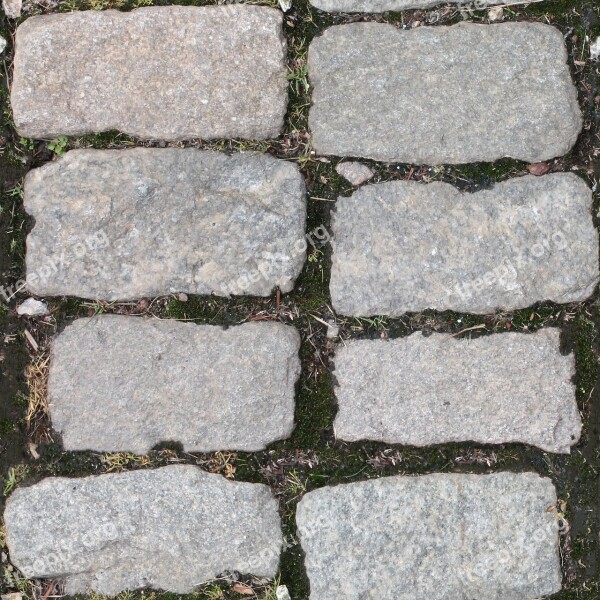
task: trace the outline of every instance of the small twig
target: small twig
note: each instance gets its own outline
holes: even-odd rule
[[[32,347],[35,353],[36,352],[37,353],[39,349],[39,347],[36,341],[31,334],[28,329],[25,329],[24,331],[26,339]]]
[[[464,333],[469,331],[481,329],[485,329],[486,328],[486,324],[481,324],[467,328],[464,329],[458,332],[451,335],[451,337],[453,337],[458,336]]]

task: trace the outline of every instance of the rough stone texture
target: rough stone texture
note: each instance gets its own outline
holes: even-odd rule
[[[5,513],[6,535],[11,561],[27,578],[66,577],[66,594],[92,592],[113,595],[123,590],[146,587],[184,593],[226,571],[235,571],[268,577],[276,575],[282,541],[277,505],[266,485],[229,482],[219,475],[209,474],[194,466],[177,465],[157,469],[79,478],[49,478],[31,487],[17,489],[8,500]]]
[[[338,199],[333,221],[334,247],[330,288],[334,308],[339,313],[352,316],[385,315],[398,316],[406,312],[434,309],[487,314],[497,309],[515,310],[546,300],[562,303],[584,300],[591,295],[598,281],[598,234],[593,225],[591,213],[592,194],[586,184],[574,174],[559,173],[538,177],[529,175],[496,184],[492,189],[463,194],[451,185],[439,182],[428,184],[400,181],[362,187],[350,197]]]
[[[7,45],[7,41],[1,36],[0,37],[0,53],[1,55],[4,51]]]
[[[91,319],[79,319],[67,327],[54,341],[52,348],[48,395],[52,426],[61,433],[65,450],[131,451],[142,455],[162,441],[182,442],[185,451],[206,452],[221,450],[257,451],[274,441],[288,437],[293,429],[295,383],[300,373],[299,336],[295,328],[278,323],[250,323],[225,329],[216,326],[101,314]]]
[[[48,314],[48,308],[46,303],[37,300],[33,298],[28,298],[18,306],[16,310],[17,314],[21,316],[25,315],[28,316],[42,316]]]
[[[24,206],[37,222],[27,241],[27,285],[32,293],[43,296],[69,295],[110,300],[127,299],[181,292],[227,296],[231,294],[270,295],[276,285],[284,292],[290,291],[305,259],[304,243],[306,206],[304,181],[296,166],[266,155],[242,153],[229,156],[220,153],[190,149],[159,149],[138,148],[130,150],[85,150],[68,152],[62,159],[28,173],[25,184]]]
[[[6,16],[13,19],[17,19],[21,16],[22,8],[22,0],[2,0],[2,6]]]
[[[556,510],[547,510],[556,505],[556,494],[551,481],[532,473],[519,474],[500,473],[489,475],[436,474],[419,477],[393,477],[320,489],[306,494],[298,505],[296,518],[310,583],[310,600],[330,600],[337,597],[346,600],[530,600],[551,594],[561,589],[561,577]]]
[[[90,11],[38,16],[27,19],[17,30],[15,63],[11,99],[16,128],[22,136],[36,138],[116,130],[144,138],[174,139],[236,137],[255,139],[277,137],[282,127],[287,104],[286,45],[282,32],[282,12],[271,8],[246,5],[230,5],[215,7],[145,7],[126,13],[115,11]]]
[[[336,393],[339,409],[334,426],[336,437],[347,441],[368,440],[415,446],[472,441],[487,444],[520,442],[537,446],[549,452],[568,453],[581,435],[581,422],[572,381],[575,374],[574,356],[560,354],[560,330],[544,329],[534,334],[510,333],[487,336],[471,340],[435,333],[427,337],[419,333],[395,340],[352,340],[337,349],[335,360]]]
[[[362,163],[350,161],[341,163],[336,166],[336,172],[347,180],[353,185],[357,186],[371,179],[374,175],[373,171],[368,167]]]
[[[391,11],[400,11],[408,9],[423,8],[430,8],[437,5],[450,4],[458,4],[460,9],[468,13],[472,11],[467,0],[310,0],[311,4],[321,10],[331,12],[350,12],[373,13]],[[510,5],[524,2],[522,0],[519,2],[502,2],[502,0],[477,0],[478,7],[501,3]]]
[[[388,24],[355,23],[331,27],[312,42],[309,51],[308,68],[313,90],[309,123],[316,153],[343,156],[366,157],[382,161],[430,164],[491,161],[507,156],[531,162],[536,162],[565,154],[575,143],[582,125],[576,90],[571,80],[563,37],[559,30],[545,24],[521,22],[490,25],[463,23],[454,26],[420,27],[406,32]]]

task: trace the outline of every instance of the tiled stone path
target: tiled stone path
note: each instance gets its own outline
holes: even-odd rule
[[[365,186],[351,196],[338,198],[333,218],[334,247],[330,288],[333,305],[337,312],[350,316],[384,315],[399,316],[408,311],[420,311],[428,308],[487,314],[499,309],[515,310],[546,300],[562,303],[584,300],[591,295],[598,281],[598,237],[591,215],[592,193],[577,175],[560,173],[541,177],[527,176],[505,181],[488,190],[464,194],[449,184],[438,182],[429,184],[401,181]]]
[[[319,154],[365,157],[383,161],[423,164],[458,163],[495,160],[505,156],[535,162],[565,154],[575,143],[582,125],[575,89],[571,81],[563,37],[557,29],[543,24],[522,22],[491,25],[462,23],[454,26],[426,27],[403,31],[389,24],[356,23],[331,27],[312,42],[309,51],[308,68],[313,89],[309,123],[314,148]]]
[[[300,340],[295,328],[279,323],[248,323],[225,330],[217,326],[183,323],[172,320],[141,320],[134,317],[102,315],[90,320],[81,318],[71,324],[54,340],[48,390],[48,398],[53,426],[61,434],[66,450],[130,451],[143,454],[162,441],[181,442],[186,451],[201,452],[224,450],[256,451],[277,440],[288,437],[294,426],[294,387],[300,372],[298,353]]]
[[[354,340],[339,348],[334,361],[337,383],[336,393],[339,408],[334,427],[337,438],[349,441],[367,439],[418,446],[467,441],[491,444],[521,442],[537,446],[551,452],[567,452],[579,440],[581,425],[572,379],[575,373],[574,356],[560,354],[559,329],[545,329],[530,335],[514,333],[481,337],[473,340],[455,338],[446,333],[423,336],[420,332],[395,340]]]
[[[30,18],[18,28],[11,100],[16,127],[21,135],[28,137],[52,137],[60,134],[73,135],[115,129],[145,138],[176,139],[230,137],[261,139],[278,136],[283,124],[287,100],[286,64],[281,12],[270,8],[246,5],[202,8],[174,6],[142,8],[130,13],[111,11],[90,11]]]
[[[12,562],[28,577],[67,577],[66,593],[72,594],[90,591],[113,595],[122,590],[148,587],[182,593],[191,592],[200,582],[212,579],[227,570],[272,577],[276,574],[282,542],[277,504],[266,485],[226,481],[221,475],[209,474],[194,466],[177,465],[158,469],[80,478],[49,478],[34,486],[16,491],[8,501],[4,517],[7,528],[7,541]]]
[[[112,300],[176,293],[267,295],[291,290],[305,260],[305,186],[297,167],[266,155],[224,154],[194,150],[141,149],[73,152],[27,176],[24,205],[36,221],[27,246],[27,282],[32,293]],[[431,164],[494,160],[506,156],[535,162],[562,155],[574,145],[582,124],[560,31],[538,23],[421,27],[410,32],[374,22],[333,26],[310,44],[308,67],[313,92],[309,123],[316,153]],[[230,137],[262,139],[279,135],[287,106],[285,46],[280,11],[265,7],[231,5],[218,7],[160,7],[129,12],[84,12],[28,18],[18,29],[12,99],[15,123],[22,136],[45,137],[116,129],[145,138],[176,139]],[[598,237],[592,222],[590,189],[572,173],[512,179],[470,196],[444,183],[393,182],[369,185],[337,201],[331,295],[337,313],[358,317],[434,309],[482,313],[522,307],[547,299],[562,303],[587,299],[598,282]],[[555,491],[551,482],[532,473],[385,478],[310,491],[298,505],[297,523],[311,585],[311,600],[529,600],[558,591],[561,583]],[[256,450],[290,435],[294,422],[294,387],[299,374],[299,335],[291,325],[254,322],[229,328],[113,315],[75,321],[54,339],[49,384],[50,414],[66,449],[146,452],[160,441],[180,442],[187,451]],[[66,593],[93,591],[109,594],[142,586],[184,593],[228,570],[268,577],[276,575],[283,539],[275,502],[267,486],[231,482],[187,465],[75,479],[51,478],[12,493],[4,516],[11,562],[28,577],[67,577]],[[492,444],[517,441],[564,453],[579,439],[581,422],[574,399],[573,356],[561,354],[557,329],[530,334],[491,335],[470,341],[437,334],[391,340],[343,340],[334,359],[339,411],[334,427],[339,438],[421,445],[470,440]],[[367,181],[373,171],[349,161],[337,167],[355,186]],[[313,0],[327,10],[365,10],[366,4],[349,0]]]
[[[551,481],[534,474],[499,473],[491,475],[436,474],[420,477],[393,477],[320,489],[307,494],[298,505],[296,518],[311,586],[311,600],[345,599],[418,600],[520,600],[537,598],[560,590],[561,580],[555,491]]]
[[[120,300],[180,292],[217,295],[244,294],[267,296],[277,287],[290,292],[305,260],[304,238],[306,210],[304,181],[296,166],[266,155],[240,154],[230,156],[220,153],[190,149],[158,149],[138,148],[130,150],[86,150],[70,152],[61,160],[29,172],[25,183],[24,202],[26,210],[35,218],[35,225],[27,240],[27,278],[30,289],[39,295],[70,295],[96,299]]]

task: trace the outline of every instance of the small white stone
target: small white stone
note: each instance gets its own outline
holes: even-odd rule
[[[22,0],[2,0],[2,5],[6,16],[13,19],[17,19],[21,16],[22,6]]]
[[[590,56],[592,60],[596,60],[600,58],[600,36],[596,38],[596,39],[590,46]]]
[[[504,11],[502,6],[494,6],[496,7],[491,7],[488,11],[488,19],[491,21],[498,21],[503,19],[504,15]]]
[[[276,592],[276,596],[277,600],[291,600],[291,597],[288,590],[287,586],[283,585],[277,587]]]
[[[17,592],[12,592],[14,593],[10,593],[1,595],[1,600],[21,600],[23,599],[23,595],[21,593]]]
[[[329,339],[333,339],[339,336],[340,327],[334,322],[329,322],[327,328],[326,337]]]
[[[1,35],[0,37],[0,55],[5,50],[7,43],[7,42]]]
[[[46,304],[33,298],[29,298],[17,307],[17,314],[21,316],[25,315],[28,316],[42,316],[48,314],[48,308]]]
[[[336,166],[336,172],[355,186],[357,186],[372,178],[374,175],[373,171],[368,167],[359,162],[344,162]]]

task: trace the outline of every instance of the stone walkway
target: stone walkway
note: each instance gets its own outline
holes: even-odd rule
[[[267,155],[168,148],[74,151],[26,176],[23,205],[36,222],[27,240],[27,283],[30,293],[113,301],[182,293],[263,296],[292,290],[306,260],[306,188],[298,167]],[[312,97],[309,125],[316,154],[432,165],[513,158],[533,162],[559,157],[572,149],[583,124],[561,34],[551,26],[533,23],[423,27],[410,31],[372,22],[332,26],[312,42],[307,58]],[[279,136],[287,106],[286,49],[281,10],[247,5],[211,7],[152,7],[126,13],[95,11],[32,17],[18,27],[11,101],[17,130],[25,137],[44,138],[116,129],[143,139],[236,138],[260,140]],[[371,182],[336,202],[333,222],[331,300],[337,315],[365,317],[434,309],[483,314],[521,308],[546,300],[562,303],[586,300],[599,283],[598,234],[592,220],[592,193],[583,180],[570,172],[512,179],[470,195],[446,183]],[[293,434],[301,336],[291,324],[258,322],[222,327],[127,316],[101,315],[72,322],[53,341],[48,389],[49,416],[65,450],[146,453],[162,442],[179,443],[186,452],[258,451]],[[308,491],[297,507],[296,522],[314,600],[533,600],[561,589],[558,499],[552,482],[533,473],[497,473],[489,475],[442,474],[383,478]],[[126,589],[151,588],[186,593],[228,571],[275,578],[284,541],[276,501],[265,484],[230,482],[193,466],[178,466],[81,478],[49,478],[10,495],[4,516],[11,563],[29,578],[65,578],[65,592],[115,594]],[[412,335],[392,340],[345,340],[336,346],[333,363],[339,409],[333,429],[339,441],[371,440],[414,446],[473,441],[486,444],[523,443],[554,453],[568,453],[580,438],[582,424],[575,397],[573,354],[561,353],[560,330],[547,328],[534,334],[508,333],[461,340],[448,334]],[[418,1],[389,0],[369,7],[359,0],[315,0],[315,5],[331,11],[418,6]],[[338,169],[356,183],[368,181],[374,173],[363,165]]]

